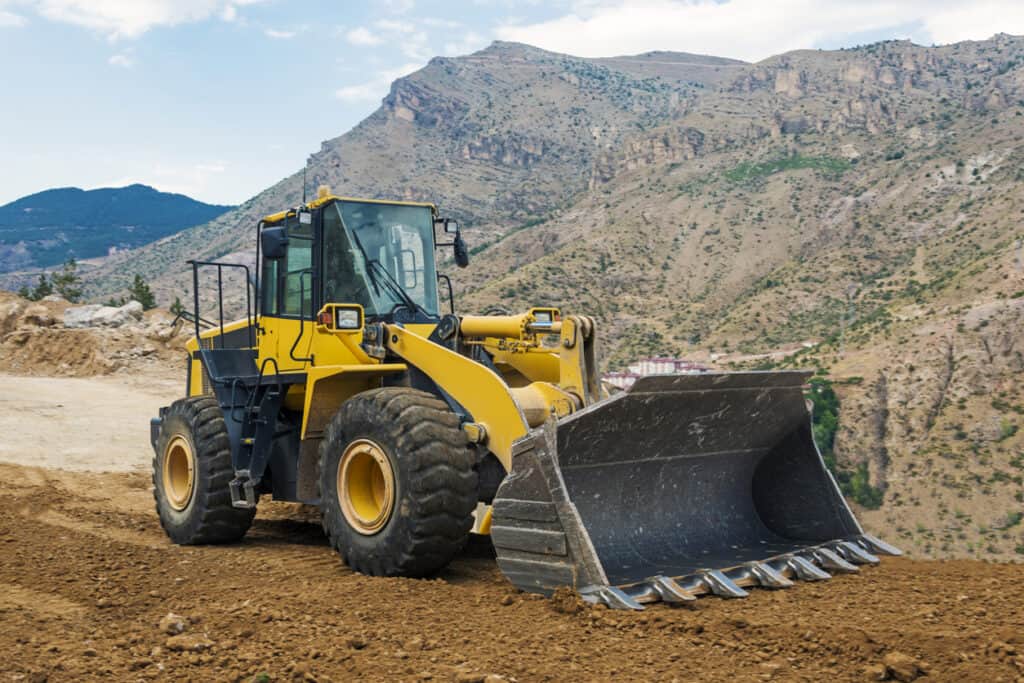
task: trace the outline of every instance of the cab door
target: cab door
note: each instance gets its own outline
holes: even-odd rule
[[[280,372],[304,371],[309,365],[309,349],[313,338],[317,280],[314,268],[314,225],[312,212],[303,212],[297,217],[288,217],[286,224],[288,244],[284,258],[263,260],[261,278],[261,313],[258,346],[258,362],[261,366],[264,359],[275,358]]]

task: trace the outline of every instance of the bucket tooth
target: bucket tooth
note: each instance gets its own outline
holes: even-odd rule
[[[821,569],[808,560],[802,557],[794,555],[787,562],[788,566],[792,568],[797,578],[801,580],[812,581],[826,580],[832,578],[829,573]]]
[[[835,546],[839,551],[843,555],[851,562],[859,564],[877,564],[881,561],[876,556],[865,550],[861,546],[856,543],[845,541],[840,541]]]
[[[696,597],[677,583],[674,579],[666,576],[658,576],[651,579],[650,586],[663,602],[677,604],[686,602],[695,601]]]
[[[830,548],[818,548],[813,551],[813,556],[824,569],[840,573],[856,573],[860,570],[853,564],[844,559]]]
[[[748,593],[730,579],[722,572],[718,570],[707,570],[701,573],[702,580],[713,593],[721,597],[732,598],[740,598],[747,597]]]
[[[860,545],[866,548],[869,552],[882,555],[899,556],[903,554],[901,550],[870,534],[862,534],[858,540]]]
[[[619,609],[639,611],[643,611],[644,607],[620,588],[613,586],[594,586],[580,591],[581,598],[585,601],[594,604],[604,604],[613,609]]]
[[[771,566],[765,563],[753,562],[747,565],[754,577],[762,587],[771,588],[787,588],[793,586],[793,582]]]

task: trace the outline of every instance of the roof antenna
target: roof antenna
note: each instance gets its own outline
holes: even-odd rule
[[[302,202],[302,206],[305,206],[307,201],[307,187],[306,174],[308,166],[308,158],[305,167],[304,165],[303,174]]]

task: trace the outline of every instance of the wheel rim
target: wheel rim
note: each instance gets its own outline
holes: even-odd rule
[[[342,512],[349,525],[360,534],[371,535],[381,530],[392,516],[395,500],[395,480],[392,465],[384,451],[378,444],[366,439],[358,439],[347,446],[339,462],[337,474],[337,493]]]
[[[171,508],[177,511],[182,511],[188,506],[192,498],[195,482],[195,459],[190,443],[182,436],[178,435],[172,438],[166,447],[163,460],[162,475],[164,493]]]

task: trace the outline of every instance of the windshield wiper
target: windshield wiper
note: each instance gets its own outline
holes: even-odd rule
[[[380,288],[376,277],[371,266],[373,262],[369,258],[357,234],[353,231],[351,232],[352,237],[363,258],[363,262],[367,265],[366,271],[369,277],[375,293],[379,298],[381,295]]]
[[[421,306],[413,300],[396,279],[379,261],[369,259],[361,241],[355,231],[349,231],[367,267],[366,272],[377,296],[381,297],[381,293],[379,285],[382,284],[412,312],[420,311],[429,317],[429,313]],[[378,273],[382,276],[378,281]]]
[[[392,293],[399,297],[404,305],[411,311],[415,312],[418,310],[429,316],[426,310],[412,299],[410,295],[404,290],[393,274],[389,271],[377,260],[368,261],[371,273],[375,267],[383,277],[383,282]]]

